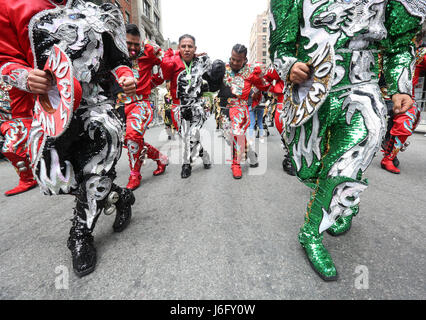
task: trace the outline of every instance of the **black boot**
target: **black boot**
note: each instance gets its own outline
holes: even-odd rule
[[[203,163],[204,169],[211,169],[211,165],[212,167],[211,163]],[[202,147],[199,152],[199,157],[202,158],[203,158],[204,154],[204,150]]]
[[[257,152],[256,154],[254,151],[250,151],[250,155],[248,151],[247,153],[249,160],[249,164],[250,168],[257,168],[259,165]]]
[[[188,178],[191,174],[192,168],[190,164],[184,164],[182,167],[181,176],[183,179]]]
[[[78,277],[86,276],[95,270],[97,260],[96,249],[94,246],[94,239],[92,235],[92,230],[87,227],[85,220],[85,212],[79,212],[79,206],[77,205],[72,222],[73,224],[70,230],[70,236],[67,242],[67,246],[71,252],[72,256],[73,270]]]
[[[128,189],[124,189],[117,186],[113,184],[112,192],[117,192],[119,196],[119,200],[115,203],[116,209],[116,217],[114,222],[113,227],[114,232],[121,232],[129,225],[132,215],[132,211],[131,207],[135,202],[135,197],[132,191]]]
[[[286,154],[282,163],[283,167],[283,170],[288,174],[292,176],[294,176],[296,175],[296,171],[292,163],[288,154]]]

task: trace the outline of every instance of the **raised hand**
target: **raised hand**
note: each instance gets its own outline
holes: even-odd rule
[[[136,87],[137,82],[136,82],[135,78],[131,77],[121,77],[118,82],[121,87],[123,88],[124,92],[128,97],[136,95],[136,91],[137,85]]]

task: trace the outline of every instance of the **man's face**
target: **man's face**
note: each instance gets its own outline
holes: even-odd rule
[[[136,59],[140,52],[141,45],[140,44],[140,38],[139,36],[135,36],[130,34],[126,34],[126,40],[129,53],[131,59]]]
[[[194,42],[191,38],[183,38],[179,44],[178,49],[183,60],[188,63],[191,62],[195,55],[196,49],[197,49]]]
[[[237,53],[234,51],[232,51],[232,54],[230,60],[230,66],[232,70],[236,72],[240,70],[244,65],[247,61],[246,55],[242,53]]]

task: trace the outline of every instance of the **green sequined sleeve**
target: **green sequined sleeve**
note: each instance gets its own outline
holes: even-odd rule
[[[287,76],[291,68],[297,61],[296,55],[298,39],[300,34],[299,29],[299,24],[302,12],[302,4],[303,0],[271,0],[270,3],[272,18],[271,16],[270,35],[270,55],[276,70],[282,79],[286,81]]]
[[[385,76],[388,86],[388,94],[391,95],[398,93],[402,93],[412,95],[412,80],[414,71],[415,51],[413,40],[416,34],[421,28],[421,18],[411,15],[403,5],[398,1],[392,0],[387,3],[385,25],[388,32],[387,38],[382,42],[383,48],[383,65]]]

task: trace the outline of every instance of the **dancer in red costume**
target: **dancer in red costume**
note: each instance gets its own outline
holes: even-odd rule
[[[161,62],[162,50],[157,45],[146,42],[142,51],[141,48],[140,33],[137,26],[129,23],[126,27],[126,41],[130,56],[133,63],[133,72],[138,82],[137,87],[137,95],[129,98],[121,94],[121,102],[125,104],[126,128],[125,145],[128,151],[130,166],[130,176],[127,188],[131,190],[137,189],[140,185],[142,177],[140,171],[144,161],[145,156],[157,163],[157,168],[153,173],[154,177],[163,174],[168,164],[168,158],[151,145],[144,140],[144,136],[149,125],[153,119],[153,111],[149,99],[152,89],[163,82],[162,78],[159,74],[152,75],[152,70],[154,66],[158,66]]]
[[[232,142],[232,153],[233,157],[231,169],[235,179],[242,179],[241,161],[246,154],[247,146],[247,140],[245,135],[250,123],[248,104],[249,95],[253,87],[256,87],[254,95],[259,94],[259,90],[264,91],[268,90],[268,85],[262,79],[260,67],[253,67],[247,63],[247,48],[240,44],[238,44],[233,47],[229,64],[225,64],[221,60],[216,60],[213,64],[210,80],[208,79],[210,91],[219,91],[218,96],[220,100],[220,107],[229,109],[229,122],[231,123],[230,134]],[[253,150],[249,149],[247,153],[251,167],[257,167],[258,163],[257,156]]]
[[[14,31],[8,23],[8,15],[3,3],[11,1],[0,1],[0,28],[2,35],[0,39],[0,75],[2,79],[10,88],[9,94],[11,102],[11,120],[1,122],[0,130],[5,139],[1,152],[9,161],[14,167],[19,176],[19,181],[18,186],[4,193],[7,196],[12,196],[29,190],[33,188],[37,185],[30,167],[30,163],[27,154],[28,149],[26,146],[30,130],[33,117],[32,112],[34,105],[33,93],[37,93],[37,91],[31,92],[27,85],[26,79],[30,76],[38,76],[26,61],[33,61],[32,53],[29,46],[28,33],[28,23],[33,13],[38,12],[43,6],[47,5],[54,6],[49,1],[37,1],[31,6],[24,5],[24,1],[16,1],[7,4],[12,8],[19,8],[19,14],[10,18],[18,24],[23,26],[21,29]]]
[[[392,125],[390,131],[386,134],[387,140],[384,144],[383,149],[384,156],[381,162],[381,167],[390,172],[396,174],[400,174],[399,163],[400,163],[397,157],[400,151],[404,151],[408,144],[407,140],[412,134],[420,121],[420,107],[415,103],[407,112],[400,114],[391,117]],[[414,97],[414,88],[418,83],[420,74],[426,70],[426,48],[421,47],[423,38],[425,34],[424,32],[420,32],[416,37],[417,55],[416,64],[417,64],[413,80],[413,99]]]
[[[283,161],[282,162],[283,170],[288,174],[292,176],[296,176],[296,171],[291,161],[287,145],[285,141],[285,124],[284,122],[286,109],[285,111],[283,107],[284,96],[283,91],[284,93],[285,84],[278,74],[275,68],[271,67],[267,72],[264,77],[265,81],[267,81],[270,86],[269,91],[275,95],[277,100],[277,104],[274,117],[275,126],[280,134],[284,151],[285,152]]]

